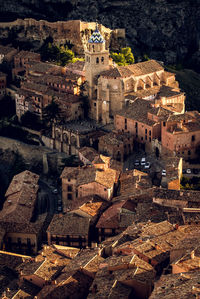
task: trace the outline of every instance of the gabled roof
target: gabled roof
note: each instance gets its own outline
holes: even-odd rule
[[[120,78],[129,77],[134,74],[126,67],[124,66],[118,66],[120,67],[115,67],[110,69],[106,71],[104,71],[99,75],[107,77]]]
[[[142,62],[126,66],[126,68],[127,68],[132,72],[134,76],[140,76],[153,73],[160,71],[164,71],[164,69],[157,61],[153,60],[149,60],[149,61]]]
[[[63,236],[70,235],[84,235],[88,235],[89,229],[90,218],[88,217],[84,217],[80,216],[75,213],[71,213],[69,214],[65,214],[61,216],[55,214],[48,228],[48,232],[49,232],[54,235],[65,235]]]
[[[127,227],[133,222],[133,217],[125,217],[129,219],[128,220],[122,219],[120,214],[123,214],[127,216],[126,214],[128,213],[130,216],[132,215],[127,212],[133,212],[135,211],[135,204],[128,200],[124,200],[122,201],[116,202],[103,213],[98,222],[96,226],[98,228],[117,228],[121,226],[120,224],[121,220],[126,224],[126,228]],[[120,216],[120,217],[118,216],[119,214]]]

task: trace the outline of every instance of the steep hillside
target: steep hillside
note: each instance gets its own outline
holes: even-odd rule
[[[199,69],[200,61],[200,53],[199,49],[200,45],[200,0],[126,0],[122,1],[112,0],[87,0],[83,1],[79,0],[24,0],[20,1],[14,0],[0,0],[0,21],[10,21],[18,18],[23,18],[32,17],[38,19],[46,19],[50,21],[62,20],[79,19],[86,21],[92,21],[96,20],[109,28],[126,28],[128,42],[133,48],[136,55],[141,56],[145,54],[168,63],[173,63],[177,61],[185,62],[186,65],[192,65]]]

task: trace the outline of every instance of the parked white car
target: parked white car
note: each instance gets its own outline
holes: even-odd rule
[[[143,157],[140,162],[140,163],[143,167],[146,163],[146,159],[147,158]]]
[[[151,166],[150,162],[146,162],[145,166],[144,167],[145,169],[149,169]]]

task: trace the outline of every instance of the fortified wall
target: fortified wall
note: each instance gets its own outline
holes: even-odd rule
[[[10,34],[13,34],[16,39],[34,41],[38,41],[42,44],[44,40],[50,36],[53,38],[54,42],[60,44],[64,44],[66,41],[74,45],[73,49],[76,53],[80,55],[84,54],[84,48],[86,45],[86,43],[91,34],[91,32],[95,30],[96,24],[95,22],[83,22],[79,20],[61,21],[54,22],[50,22],[43,20],[38,21],[31,18],[25,19],[17,19],[16,21],[10,22],[0,23],[0,38],[8,38]],[[100,24],[99,29],[104,37],[106,41],[107,45],[112,47],[112,49],[118,50],[120,47],[125,45],[125,29],[118,29],[112,30]]]

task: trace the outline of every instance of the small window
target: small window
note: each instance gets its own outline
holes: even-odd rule
[[[138,127],[138,123],[136,121],[135,126],[136,129]]]
[[[151,137],[149,137],[149,142],[151,142]]]
[[[70,178],[68,178],[68,182],[70,182]]]
[[[166,126],[166,122],[163,122],[163,126],[165,127]]]
[[[192,135],[192,136],[191,140],[194,141],[195,141],[195,135]]]
[[[99,58],[97,56],[96,60],[96,64],[99,64]]]
[[[96,107],[96,103],[94,103],[95,108]]]
[[[125,117],[125,125],[127,123],[127,119]]]
[[[101,57],[101,62],[104,63],[104,57]]]
[[[68,192],[71,192],[72,190],[72,186],[70,185],[68,185]]]
[[[143,141],[143,137],[141,137],[142,142]]]
[[[191,151],[189,149],[188,154],[189,155],[191,155]]]
[[[68,200],[72,200],[72,194],[69,193],[68,196]]]
[[[147,134],[147,129],[145,129],[145,134]]]
[[[151,130],[149,130],[149,136],[151,136]]]

